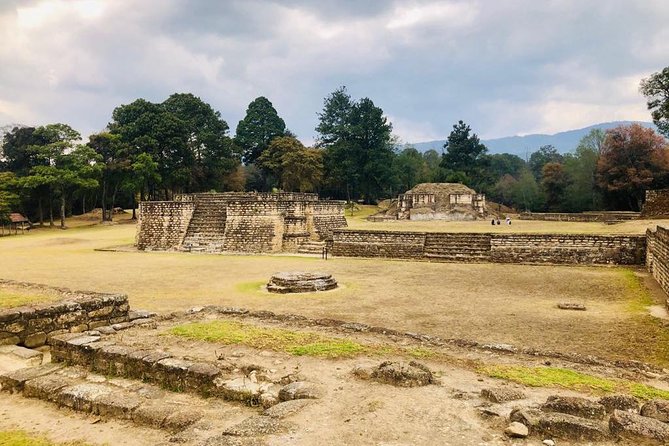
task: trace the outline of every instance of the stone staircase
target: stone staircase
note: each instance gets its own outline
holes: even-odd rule
[[[424,256],[429,259],[448,261],[467,262],[490,261],[491,249],[491,238],[489,234],[459,233],[427,233],[424,246]]]
[[[195,208],[182,245],[181,250],[191,252],[222,252],[225,238],[226,212],[227,203],[215,194],[199,194],[195,196]]]
[[[321,241],[307,240],[299,245],[297,251],[299,254],[322,255],[323,250],[326,246],[326,241]]]
[[[137,348],[115,343],[102,336],[80,333],[53,336],[50,355],[14,345],[0,348],[0,390],[52,403],[60,407],[106,419],[115,419],[176,434],[170,441],[199,445],[255,444],[263,444],[266,436],[286,429],[281,419],[306,406],[309,402],[297,399],[314,397],[299,395],[302,383],[293,381],[281,382],[268,380],[261,369],[246,370],[230,369],[211,362],[201,362],[175,357],[161,350]]]

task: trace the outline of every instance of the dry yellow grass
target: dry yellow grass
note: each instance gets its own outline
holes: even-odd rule
[[[128,293],[132,307],[167,311],[209,304],[233,306],[303,314],[310,317],[330,317],[449,337],[466,338],[484,342],[502,342],[616,358],[632,358],[666,363],[667,359],[656,343],[645,340],[651,323],[656,339],[665,339],[667,330],[658,326],[644,314],[644,304],[632,305],[644,299],[637,287],[630,285],[629,275],[619,268],[437,263],[338,258],[329,260],[291,256],[232,256],[172,253],[103,252],[93,249],[134,242],[134,225],[114,225],[56,231],[34,231],[30,235],[0,238],[0,251],[13,261],[4,264],[0,277],[74,288]],[[288,270],[326,270],[346,286],[331,292],[289,296],[264,293],[258,287],[275,272]],[[587,312],[562,311],[555,308],[560,300],[581,303],[589,307]]]

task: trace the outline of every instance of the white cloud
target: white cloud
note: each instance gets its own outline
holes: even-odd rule
[[[638,89],[639,79],[667,65],[669,4],[659,0],[637,3],[620,0],[595,0],[586,4],[575,0],[457,1],[336,2],[335,6],[296,1],[282,2],[233,0],[222,2],[175,0],[40,0],[17,3],[16,9],[0,8],[0,125],[9,122],[66,122],[86,133],[104,128],[114,107],[141,97],[160,102],[173,92],[192,92],[213,105],[234,128],[250,101],[261,94],[271,99],[289,127],[305,140],[312,140],[323,97],[342,84],[356,97],[368,96],[392,118],[396,134],[406,141],[443,138],[457,120],[463,119],[484,138],[520,133],[557,131],[613,119],[651,119]]]

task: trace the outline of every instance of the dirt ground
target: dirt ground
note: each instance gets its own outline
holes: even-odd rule
[[[185,339],[165,334],[168,328],[185,320],[161,322],[157,330],[135,328],[106,339],[132,346],[151,345],[176,357],[186,357],[191,360],[220,361],[239,367],[252,364],[262,368],[275,378],[296,372],[320,388],[322,396],[288,419],[289,431],[268,437],[267,445],[403,445],[498,446],[507,445],[528,446],[541,444],[542,438],[510,440],[504,436],[505,419],[513,408],[542,404],[551,395],[584,396],[571,390],[527,387],[483,376],[446,357],[419,360],[431,369],[438,378],[437,383],[424,387],[404,388],[362,380],[353,376],[352,370],[359,366],[373,367],[386,360],[406,361],[407,358],[391,356],[363,356],[339,359],[325,359],[306,356],[298,357],[286,353],[255,349],[240,345],[225,345]],[[174,444],[176,436],[158,430],[138,428],[128,423],[77,414],[66,409],[56,410],[51,404],[0,393],[0,430],[20,428],[46,435],[56,441],[79,439],[92,444],[124,444],[139,446]],[[469,352],[449,347],[446,352],[471,361],[480,360],[490,363],[515,361],[527,365],[540,365],[544,358],[509,358],[502,354]],[[501,387],[518,389],[527,395],[523,400],[493,405],[480,396],[482,388]],[[359,342],[382,343],[410,346],[412,341],[384,338],[380,335],[356,334],[349,337]],[[480,408],[491,408],[502,417],[481,416]],[[227,411],[246,410],[237,403],[228,403]],[[258,326],[275,327],[282,324],[244,321]],[[559,440],[560,446],[578,445],[583,443]],[[631,443],[599,442],[600,445],[627,444]],[[207,315],[204,320],[219,319],[221,316]],[[568,365],[558,360],[554,365],[563,367]],[[317,331],[335,334],[324,328]],[[595,399],[598,394],[585,393]],[[188,319],[199,320],[197,315]]]
[[[132,307],[164,312],[211,304],[303,314],[310,317],[329,317],[454,338],[575,352],[617,359],[637,359],[664,364],[669,359],[656,349],[662,343],[648,343],[645,339],[650,327],[653,336],[665,339],[667,333],[644,311],[639,290],[623,268],[439,263],[335,258],[327,261],[316,258],[289,256],[231,256],[177,253],[106,252],[93,249],[133,243],[134,225],[114,225],[79,229],[36,231],[30,235],[0,239],[0,252],[13,260],[2,265],[0,277],[84,290],[124,292],[128,294]],[[293,270],[322,270],[332,274],[344,286],[332,292],[292,296],[268,294],[260,289],[274,272]],[[588,312],[557,310],[558,302],[572,302],[586,305]]]
[[[664,296],[646,272],[620,268],[438,263],[359,259],[333,259],[325,261],[316,258],[292,256],[232,256],[174,253],[110,252],[96,249],[132,244],[135,233],[134,224],[121,224],[57,230],[37,230],[23,236],[0,237],[0,256],[11,261],[1,263],[0,278],[87,290],[128,293],[132,307],[166,312],[210,304],[299,314],[314,318],[334,318],[441,336],[592,355],[609,359],[636,359],[665,366],[669,359],[664,349],[669,343],[669,332],[663,319],[651,316],[647,306],[660,303]],[[445,360],[425,360],[440,377],[440,385],[421,388],[402,389],[352,379],[350,371],[358,363],[373,365],[386,358],[367,357],[333,360],[291,356],[286,353],[259,351],[243,347],[226,347],[162,337],[154,342],[174,353],[205,359],[220,354],[231,355],[243,362],[264,364],[282,371],[298,369],[327,390],[326,396],[291,419],[299,428],[271,439],[270,445],[309,444],[361,444],[394,446],[420,444],[475,445],[541,445],[540,439],[510,441],[502,435],[503,428],[481,418],[476,407],[482,403],[478,395],[483,387],[507,384]],[[84,440],[93,444],[170,445],[170,434],[117,421],[104,421],[55,408],[49,404],[1,393],[0,398],[0,430],[21,429],[43,433],[55,441]],[[271,295],[261,289],[273,272],[290,270],[325,271],[334,275],[343,286],[335,291],[295,296]],[[569,232],[583,224],[530,222],[524,227],[514,221],[513,230]],[[460,359],[484,359],[488,361],[516,361],[502,355],[461,352]],[[527,389],[529,404],[544,401],[555,389]],[[580,303],[588,308],[586,312],[557,310],[557,302]],[[640,221],[628,224],[628,232],[643,232]],[[125,337],[139,342],[144,340],[130,331]],[[457,230],[457,224],[451,224],[434,230]],[[661,307],[653,307],[654,314],[666,317]],[[534,358],[528,363],[541,365],[545,358]],[[569,366],[551,358],[553,366]],[[480,222],[481,233],[491,227]],[[596,226],[587,226],[589,232],[600,231]]]

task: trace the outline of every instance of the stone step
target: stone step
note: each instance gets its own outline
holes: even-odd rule
[[[277,402],[283,385],[252,371],[247,376],[238,370],[233,372],[226,368],[220,368],[216,363],[199,361],[175,357],[165,351],[128,346],[106,342],[103,338],[78,334],[66,334],[52,338],[52,358],[54,362],[82,368],[109,377],[117,377],[139,381],[172,391],[245,403],[249,405],[261,404],[268,407]],[[0,384],[4,382],[0,374]]]
[[[108,377],[100,374],[92,373],[81,367],[67,367],[61,364],[50,363],[41,366],[21,369],[13,372],[0,374],[0,383],[2,391],[21,394],[25,397],[43,400],[72,410],[105,418],[112,418],[129,421],[139,425],[179,432],[202,419],[215,420],[219,415],[220,407],[199,396],[175,393],[164,390],[154,385],[131,380]],[[237,405],[237,420],[247,417],[253,410]]]
[[[426,258],[435,259],[460,261],[467,260],[489,260],[491,256],[487,255],[479,255],[457,254],[430,254],[426,253],[425,256]]]

